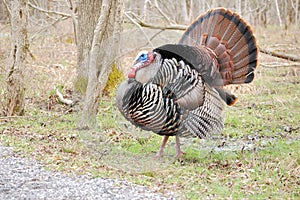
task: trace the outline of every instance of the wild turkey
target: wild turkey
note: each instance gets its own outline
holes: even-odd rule
[[[128,75],[128,79],[121,84],[118,90],[116,98],[118,107],[123,116],[133,124],[144,129],[164,136],[161,146],[157,154],[157,158],[161,156],[169,136],[176,136],[176,147],[177,155],[180,159],[182,153],[180,146],[179,137],[195,137],[204,138],[210,134],[220,132],[223,127],[222,113],[224,106],[223,100],[228,105],[232,105],[238,100],[235,96],[225,91],[222,87],[229,84],[235,84],[250,83],[254,77],[254,71],[257,65],[258,52],[255,38],[251,28],[239,15],[224,8],[215,8],[200,16],[188,27],[178,44],[167,44],[150,51],[142,51],[138,54]]]

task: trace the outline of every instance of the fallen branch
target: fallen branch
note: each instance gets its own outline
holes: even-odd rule
[[[268,55],[272,55],[271,56],[280,58],[296,62],[300,62],[300,58],[298,57],[297,57],[290,55],[280,53],[271,51],[272,50],[268,50],[263,48],[259,48],[259,51]]]
[[[58,89],[56,89],[56,95],[57,95],[60,102],[65,104],[68,105],[72,105],[73,103],[73,101],[69,99],[64,98],[62,94],[60,93]]]
[[[300,65],[300,63],[284,63],[276,62],[272,62],[270,63],[260,63],[261,66],[268,68],[272,68],[285,67],[299,67]]]

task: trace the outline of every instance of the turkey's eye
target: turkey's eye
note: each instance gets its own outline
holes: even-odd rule
[[[140,54],[140,60],[145,61],[143,60],[147,59],[147,55],[146,54],[142,54],[141,56]]]
[[[147,61],[148,57],[148,51],[144,51],[140,52],[137,56],[135,60],[135,64],[139,62],[143,63]]]

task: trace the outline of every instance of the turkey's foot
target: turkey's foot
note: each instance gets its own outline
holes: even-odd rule
[[[155,158],[158,159],[161,157],[162,157],[163,151],[166,144],[168,140],[169,136],[164,136],[162,143],[159,150],[156,155]]]
[[[183,160],[182,159],[183,154],[184,156],[184,152],[181,151],[180,144],[179,136],[176,136],[176,144],[175,149],[176,147],[176,154],[177,152],[176,156],[179,161]]]

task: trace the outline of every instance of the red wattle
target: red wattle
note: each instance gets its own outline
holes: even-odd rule
[[[130,72],[128,74],[128,78],[135,78],[136,72],[136,68],[131,68]]]

